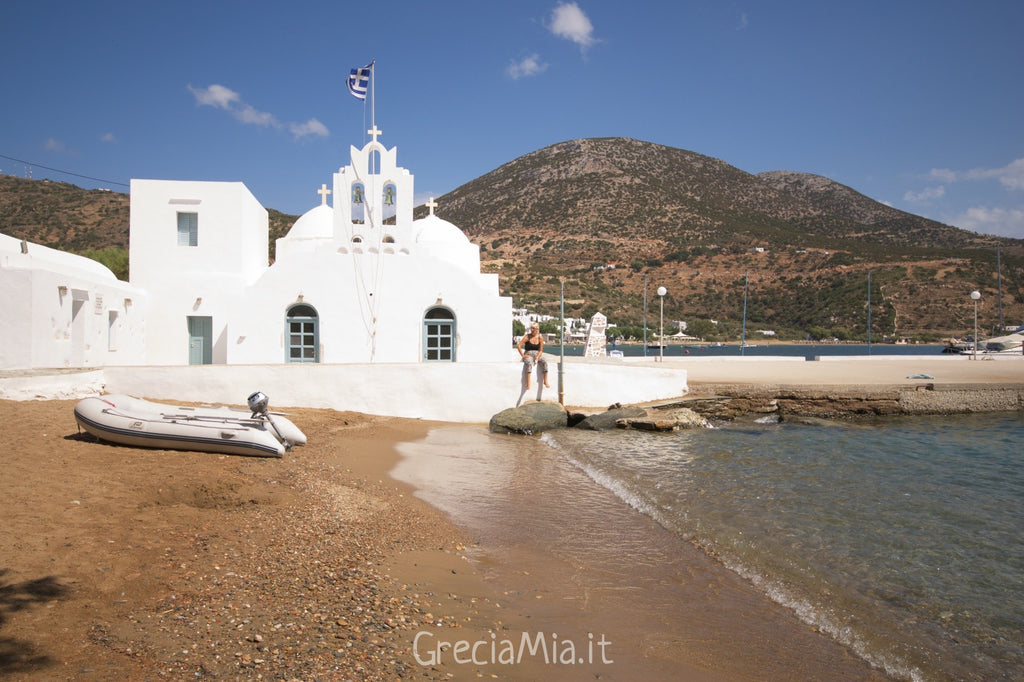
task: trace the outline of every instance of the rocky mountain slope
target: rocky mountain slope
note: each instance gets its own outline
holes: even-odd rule
[[[1024,241],[975,234],[888,207],[828,178],[785,170],[751,175],[722,161],[689,151],[626,138],[601,138],[564,141],[519,157],[439,198],[438,215],[460,226],[481,249],[484,270],[499,273],[502,293],[512,296],[516,305],[556,315],[564,287],[567,315],[588,317],[599,310],[620,326],[642,325],[645,284],[649,304],[658,285],[669,289],[664,301],[666,320],[682,320],[708,338],[732,340],[740,334],[744,284],[748,282],[747,327],[770,329],[787,338],[823,337],[866,338],[869,271],[871,275],[872,335],[932,339],[965,332],[973,322],[972,289],[983,291],[980,320],[985,328],[995,325],[999,289],[1005,324],[1024,321]],[[76,252],[128,247],[128,195],[115,192],[82,189],[65,183],[0,176],[0,232]],[[285,233],[297,217],[271,210],[271,241]],[[996,246],[1000,247],[1001,267],[996,267]]]

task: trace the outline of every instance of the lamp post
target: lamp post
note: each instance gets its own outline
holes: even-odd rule
[[[974,331],[973,354],[972,359],[976,360],[978,341],[978,316],[977,312],[978,300],[982,297],[979,291],[976,290],[971,292],[970,296],[974,303]]]
[[[664,350],[663,335],[664,330],[663,317],[663,303],[667,290],[663,285],[656,290],[660,300],[660,319],[659,342],[659,362],[663,362],[663,354]]]

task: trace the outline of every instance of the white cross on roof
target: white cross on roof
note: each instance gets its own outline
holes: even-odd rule
[[[327,205],[327,195],[333,192],[327,188],[326,184],[322,184],[320,189],[316,192],[321,195],[322,201],[322,205]]]

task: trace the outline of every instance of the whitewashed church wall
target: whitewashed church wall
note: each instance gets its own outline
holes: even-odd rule
[[[228,324],[228,363],[233,364],[259,364],[285,362],[285,329],[287,309],[298,302],[313,307],[318,314],[320,362],[327,363],[390,362],[421,362],[423,352],[423,319],[428,309],[439,304],[451,309],[457,317],[457,361],[506,361],[511,341],[511,299],[496,297],[489,289],[490,278],[448,267],[440,267],[437,261],[396,254],[383,255],[379,262],[375,256],[322,252],[297,259],[277,262],[245,295],[245,301],[260,301],[260,306],[237,305]]]
[[[228,333],[227,326],[233,309],[238,303],[241,289],[235,281],[211,281],[183,281],[180,287],[172,289],[166,288],[152,294],[152,308],[160,311],[159,315],[151,315],[148,326],[148,354],[150,364],[182,365],[189,364],[189,317],[210,317],[212,325],[212,350],[211,363],[218,364],[229,362],[230,349],[227,343]]]

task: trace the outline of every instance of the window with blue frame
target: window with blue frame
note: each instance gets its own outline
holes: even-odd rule
[[[423,322],[423,360],[428,361],[455,362],[456,358],[455,346],[456,336],[456,321],[452,311],[444,307],[433,307],[426,312]]]
[[[318,314],[312,306],[301,304],[293,306],[287,311],[285,336],[286,340],[286,362],[319,362],[319,343]]]

